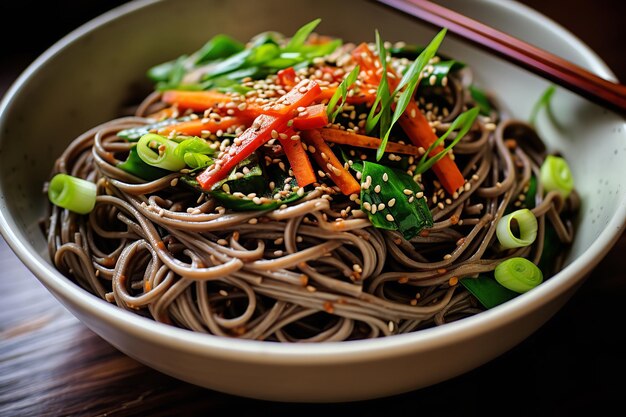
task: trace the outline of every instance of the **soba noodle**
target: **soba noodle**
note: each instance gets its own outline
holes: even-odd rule
[[[531,176],[537,177],[546,151],[532,126],[494,111],[489,117],[479,116],[470,132],[454,147],[455,160],[467,181],[461,192],[447,195],[429,170],[419,178],[435,224],[409,240],[397,231],[374,228],[356,200],[341,194],[330,180],[322,178],[302,199],[273,210],[240,212],[225,209],[210,195],[184,186],[185,170],[147,182],[117,167],[134,144],[116,136],[119,131],[156,122],[149,115],[163,107],[160,93],[153,93],[137,109],[135,115],[106,122],[77,137],[57,160],[52,173],[65,173],[97,183],[96,207],[89,215],[80,215],[53,205],[46,223],[49,252],[57,268],[89,292],[134,313],[189,330],[221,336],[284,342],[323,342],[376,337],[415,331],[478,313],[484,309],[458,280],[489,273],[506,258],[525,257],[537,264],[542,257],[545,228],[551,223],[564,247],[572,241],[571,217],[578,207],[575,191],[565,201],[556,191],[545,194],[539,181],[533,211],[538,223],[537,240],[530,246],[505,251],[498,248],[494,229],[508,207],[522,207]],[[439,137],[461,112],[475,105],[467,87],[467,71],[450,75],[447,86],[422,91],[421,105]],[[436,94],[451,103],[445,112],[434,110],[429,100]],[[305,71],[315,79],[315,64]],[[343,116],[359,110],[346,107]],[[553,268],[560,267],[562,251]]]

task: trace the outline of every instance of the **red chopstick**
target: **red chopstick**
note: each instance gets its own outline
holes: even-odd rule
[[[606,80],[566,60],[530,44],[442,6],[426,0],[376,0],[391,8],[439,27],[446,27],[448,31],[532,72],[605,107],[609,108],[622,114],[626,114],[626,86]]]

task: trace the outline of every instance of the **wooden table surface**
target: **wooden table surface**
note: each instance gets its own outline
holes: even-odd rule
[[[621,258],[626,250],[626,235],[622,237],[567,305],[543,327],[517,347],[491,362],[462,376],[429,388],[389,398],[348,404],[293,404],[265,402],[235,397],[204,389],[179,381],[148,368],[125,356],[89,330],[60,305],[25,267],[0,237],[0,416],[131,416],[157,416],[210,414],[249,415],[316,415],[330,412],[361,416],[414,414],[463,415],[570,415],[577,411],[600,415],[616,415],[608,411],[614,406],[621,407],[624,389],[626,334],[623,305],[626,294],[626,272]],[[86,2],[71,1],[58,2],[71,8],[60,14],[52,4],[33,7],[31,2],[2,2],[0,13],[8,22],[14,16],[29,16],[30,20],[20,19],[20,29],[37,28],[47,35],[31,41],[16,42],[4,47],[0,70],[0,96],[24,67],[58,38],[88,19],[121,2],[97,0]],[[623,57],[625,2],[596,0],[593,8],[571,5],[564,9],[560,0],[528,0],[523,1],[564,25],[595,49],[621,79],[626,80],[626,61]],[[16,32],[4,24],[3,39]]]

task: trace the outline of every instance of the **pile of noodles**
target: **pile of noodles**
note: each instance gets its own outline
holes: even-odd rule
[[[539,182],[533,210],[538,222],[538,235],[533,245],[503,252],[498,246],[494,228],[508,206],[522,207],[531,176],[539,177],[539,169],[547,151],[531,126],[496,113],[477,119],[471,131],[454,148],[455,159],[467,181],[463,190],[451,197],[433,184],[436,179],[430,171],[422,174],[421,182],[435,225],[408,241],[397,232],[374,228],[356,202],[328,187],[315,189],[290,206],[268,211],[237,212],[226,210],[206,194],[185,187],[178,172],[152,182],[144,182],[115,166],[133,145],[115,135],[122,129],[153,123],[146,115],[159,108],[159,95],[155,92],[138,107],[135,115],[112,120],[94,128],[75,139],[56,162],[53,173],[67,173],[97,183],[98,191],[96,207],[89,215],[82,216],[52,205],[45,225],[50,255],[57,268],[91,293],[132,312],[194,331],[229,337],[286,342],[318,342],[370,338],[408,332],[453,321],[484,310],[458,280],[491,272],[499,262],[511,257],[525,257],[537,264],[542,255],[546,225],[551,222],[564,248],[572,241],[571,217],[579,207],[575,191],[565,202],[556,192],[544,194]],[[448,101],[450,109],[433,124],[440,136],[457,115],[474,104],[461,76],[452,77],[446,87],[423,91],[422,107],[428,107],[429,94]],[[559,269],[559,258],[553,267]]]

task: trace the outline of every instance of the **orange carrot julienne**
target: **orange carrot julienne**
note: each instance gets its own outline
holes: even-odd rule
[[[404,131],[414,144],[427,149],[438,139],[428,121],[413,99],[408,105],[399,122]],[[449,155],[444,155],[432,168],[444,189],[451,195],[464,185],[465,180],[457,165]],[[368,46],[363,43],[353,50],[352,57],[360,67],[364,78],[367,82],[379,84],[381,80],[382,72],[377,64],[378,60]],[[397,89],[400,79],[391,66],[387,66],[389,90]],[[430,152],[431,157],[444,150],[441,145]],[[391,107],[396,108],[393,102]]]
[[[279,137],[279,141],[289,162],[299,187],[304,187],[315,182],[317,179],[310,160],[302,146],[302,142],[294,130],[291,128],[284,132],[287,136],[287,139],[283,139]]]
[[[238,126],[242,125],[247,126],[251,122],[250,118],[242,117],[241,116],[233,117],[228,116],[220,118],[219,122],[213,119],[203,119],[199,118],[194,120],[185,121],[166,126],[158,130],[157,133],[166,136],[173,132],[181,135],[198,136],[202,136],[204,132],[208,131],[215,134],[218,130],[225,130],[233,126]]]
[[[324,128],[319,130],[323,139],[328,142],[372,149],[378,149],[382,141],[378,138],[368,136],[333,128]],[[394,142],[388,142],[384,152],[421,156],[418,146],[406,145]]]
[[[340,162],[323,138],[318,130],[308,130],[301,133],[306,143],[313,147],[315,152],[310,153],[316,162],[341,190],[343,194],[348,195],[356,193],[360,193],[360,184]]]
[[[235,113],[242,116],[253,118],[262,113],[262,109],[255,103],[244,101],[238,104],[246,104],[240,108],[233,105],[234,101],[234,97],[214,90],[192,91],[168,90],[163,93],[161,100],[166,103],[171,104],[175,104],[181,109],[190,109],[197,112],[202,112],[210,108],[219,109],[230,110],[224,106],[231,105]]]
[[[321,91],[319,84],[311,80],[303,80],[289,92],[281,97],[278,101],[286,107],[286,115],[274,116],[266,114],[262,114],[255,119],[252,125],[241,134],[221,157],[216,161],[214,165],[206,169],[195,178],[204,190],[210,190],[213,185],[228,175],[237,164],[250,155],[259,147],[271,139],[274,132],[282,132],[286,130],[292,113],[299,107],[308,105],[315,100]]]
[[[304,111],[297,117],[293,119],[293,128],[300,130],[314,129],[326,126],[329,122],[325,105],[321,104],[307,106]]]

